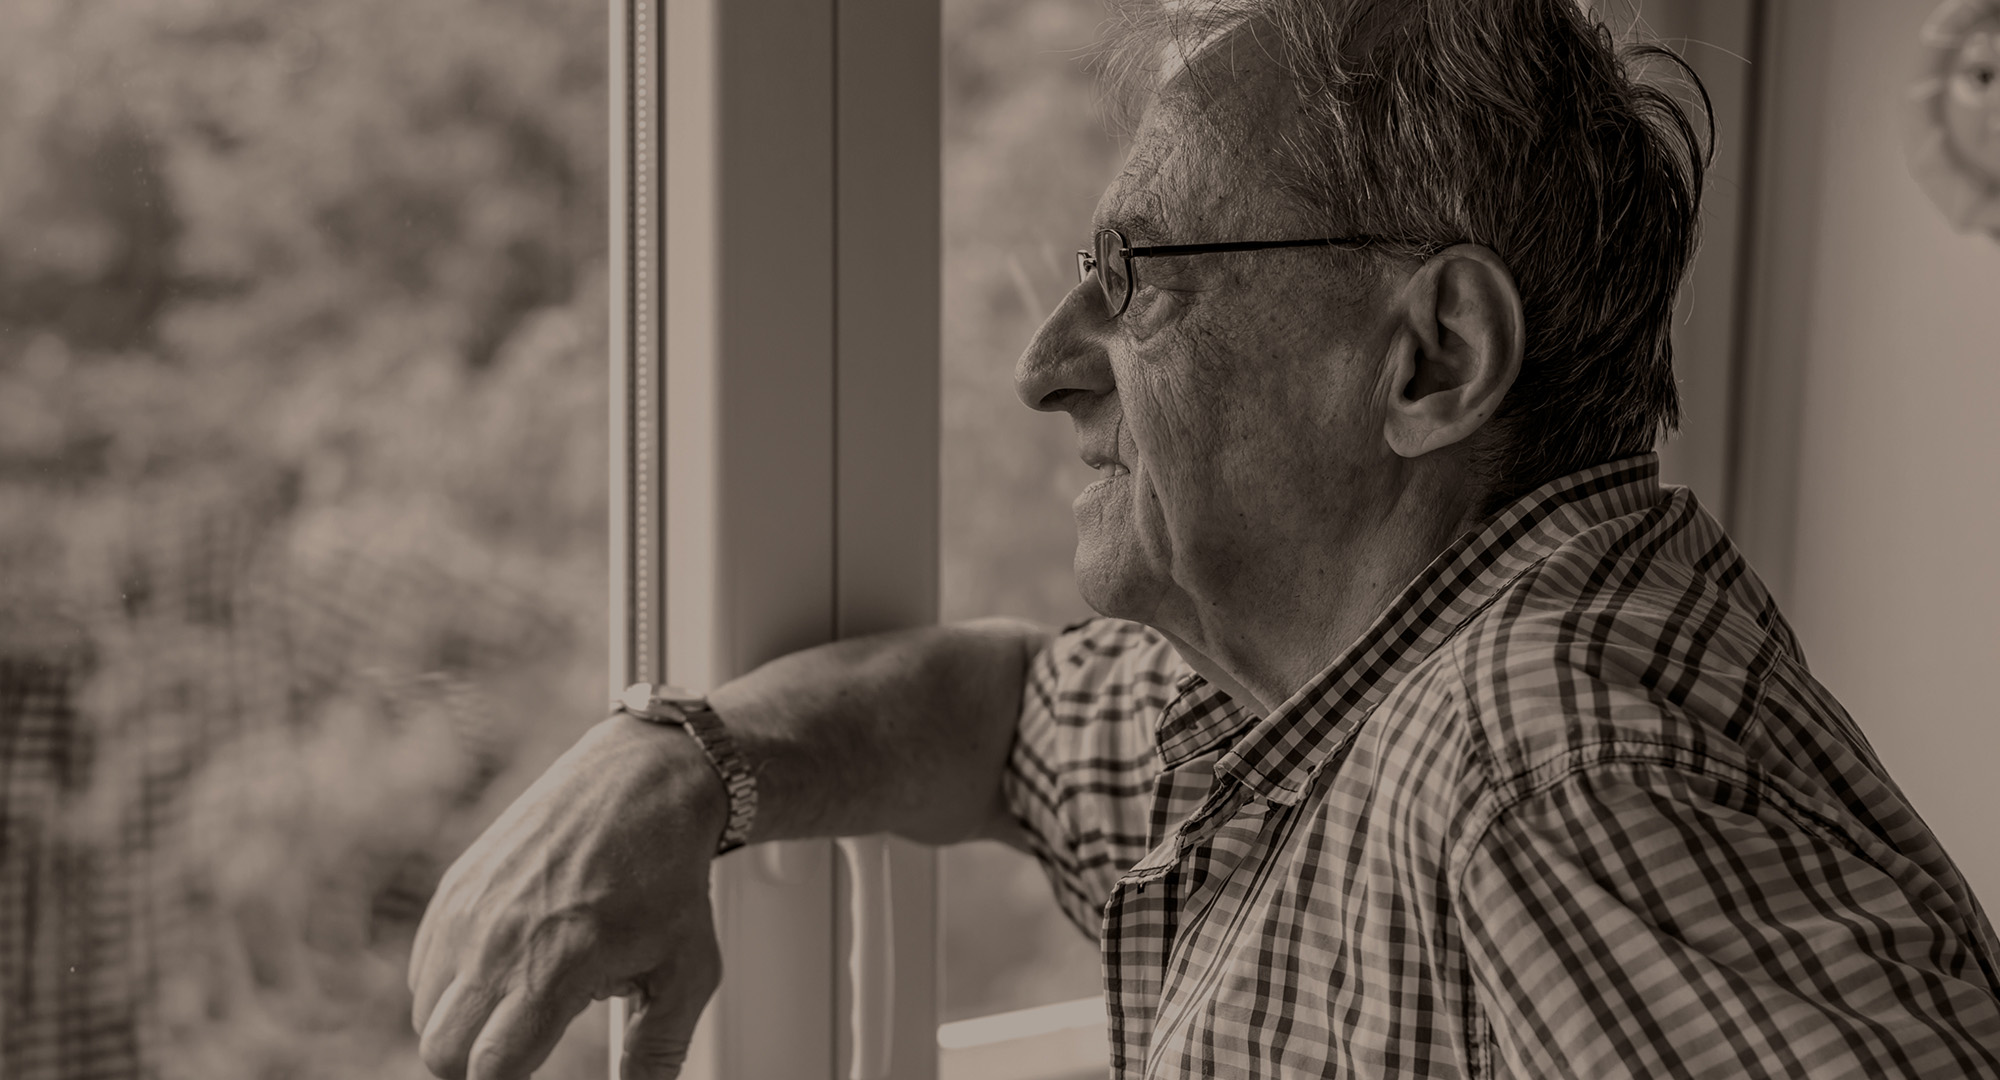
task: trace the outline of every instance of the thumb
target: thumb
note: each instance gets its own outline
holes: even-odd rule
[[[712,930],[700,936],[696,944],[638,979],[641,992],[633,1002],[632,1013],[625,1029],[620,1074],[623,1080],[676,1080],[689,1052],[696,1023],[721,978],[721,958]]]

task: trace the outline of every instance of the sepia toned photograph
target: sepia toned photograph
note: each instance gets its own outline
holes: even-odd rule
[[[2000,397],[2000,0],[8,0],[0,9],[0,1080],[1300,1080],[1304,1078],[2000,1078],[2000,901],[1999,488],[1988,406]]]

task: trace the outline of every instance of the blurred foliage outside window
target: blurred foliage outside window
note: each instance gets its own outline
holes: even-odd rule
[[[19,1080],[84,1077],[420,1077],[402,975],[410,932],[441,867],[591,716],[605,673],[605,10],[545,0],[11,0],[0,8],[0,1074]],[[601,1076],[601,1030],[580,1039],[546,1075]]]
[[[597,714],[606,659],[606,7],[556,0],[11,0],[0,8],[0,1077],[420,1078],[403,979],[409,936],[441,868]],[[1012,359],[1070,285],[1071,254],[1115,158],[1074,55],[1103,14],[1094,0],[946,0],[944,615],[1010,613],[1059,623],[1085,614],[1070,577],[1070,500],[1086,478],[1063,418],[1033,415],[1011,395]],[[985,844],[947,852],[947,1019],[1096,992],[1096,947],[1061,920],[1033,863]],[[584,1021],[539,1076],[602,1076],[602,1022]]]

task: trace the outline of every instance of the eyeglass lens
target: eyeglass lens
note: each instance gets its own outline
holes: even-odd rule
[[[1132,287],[1129,263],[1123,254],[1126,246],[1123,236],[1116,230],[1106,229],[1096,232],[1094,239],[1094,256],[1096,273],[1105,295],[1109,313],[1114,317],[1122,313],[1129,299]]]

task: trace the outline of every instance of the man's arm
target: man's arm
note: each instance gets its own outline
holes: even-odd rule
[[[1593,749],[1594,762],[1551,776],[1501,811],[1469,849],[1455,901],[1464,928],[1467,957],[1501,1057],[1515,1075],[1557,1077],[2000,1077],[2000,1004],[1993,995],[1992,971],[1933,905],[1950,905],[1942,890],[1922,882],[1906,860],[1899,881],[1893,856],[1866,857],[1867,838],[1850,837],[1756,775],[1713,762],[1659,761],[1679,751],[1633,742]]]
[[[890,833],[933,845],[987,838],[1019,843],[1019,831],[1002,796],[1002,775],[1022,705],[1022,691],[1031,663],[1051,638],[1046,630],[1018,620],[990,619],[836,642],[778,659],[717,690],[709,699],[757,771],[761,802],[751,841]]]
[[[524,1077],[545,1058],[571,1019],[591,1000],[635,992],[642,1000],[626,1036],[627,1078],[674,1076],[699,1013],[721,977],[708,894],[708,869],[728,811],[720,780],[687,734],[620,715],[594,727],[501,815],[446,873],[412,946],[410,984],[423,1061],[440,1077],[485,1080]],[[1021,842],[1002,795],[1001,781],[1030,664],[1049,636],[1026,623],[990,620],[861,638],[800,651],[717,689],[709,699],[758,779],[759,810],[752,841],[889,832],[934,844],[985,837]]]

